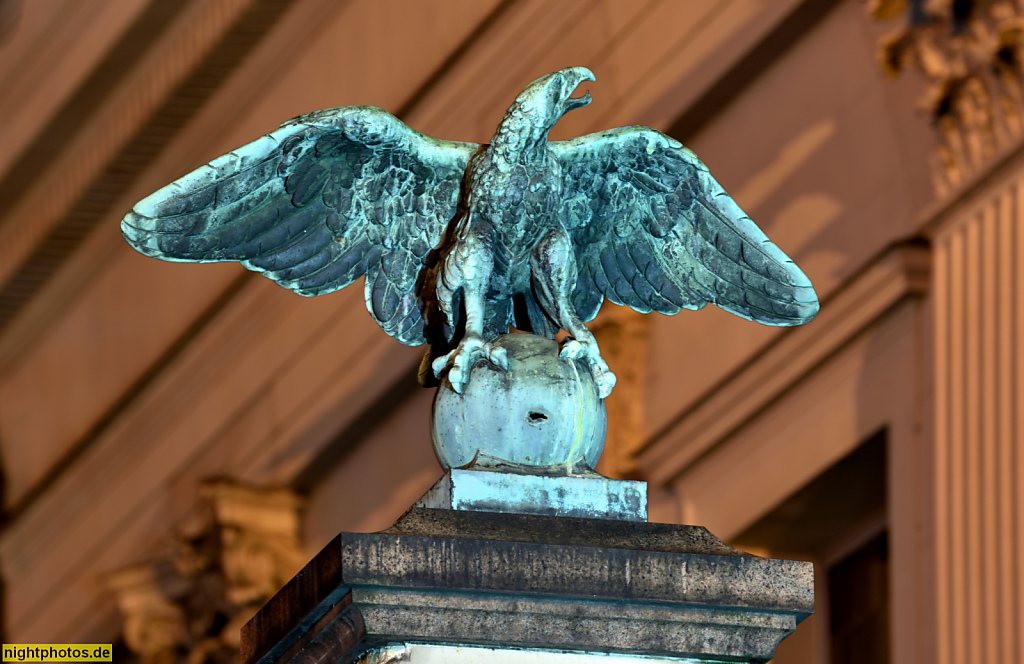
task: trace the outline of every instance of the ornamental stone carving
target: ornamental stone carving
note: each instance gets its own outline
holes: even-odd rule
[[[977,171],[1002,149],[1019,140],[1024,120],[1024,11],[1018,3],[1006,0],[869,0],[868,11],[874,19],[888,20],[904,16],[904,24],[881,40],[878,50],[879,65],[886,74],[896,76],[907,70],[917,71],[927,81],[919,102],[921,110],[930,117],[939,135],[939,143],[932,157],[933,185],[938,198],[944,197]]]
[[[146,664],[230,664],[237,661],[241,626],[300,569],[306,558],[299,541],[299,519],[300,499],[288,491],[254,489],[220,481],[204,484],[200,490],[201,504],[194,518],[173,535],[169,553],[162,559],[113,572],[103,580],[115,595],[123,620],[122,634],[126,647]]]

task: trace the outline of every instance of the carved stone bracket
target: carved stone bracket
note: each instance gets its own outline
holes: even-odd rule
[[[1009,0],[869,0],[868,11],[874,19],[884,20],[906,15],[904,25],[881,40],[878,53],[879,65],[885,73],[895,76],[907,69],[917,70],[928,83],[920,101],[922,111],[930,116],[939,134],[939,144],[932,157],[933,184],[937,197],[943,198],[984,165],[1002,148],[1019,140],[1024,122],[1024,10],[1019,3]]]
[[[106,576],[105,585],[115,594],[123,619],[123,636],[126,646],[145,664],[201,664],[207,661],[226,664],[237,661],[241,626],[301,568],[306,559],[299,542],[299,498],[285,490],[259,490],[220,481],[204,484],[200,491],[201,504],[194,518],[173,536],[169,553],[164,559],[127,568]]]

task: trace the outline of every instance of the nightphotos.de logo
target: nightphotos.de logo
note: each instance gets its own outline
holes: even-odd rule
[[[3,644],[3,662],[112,662],[112,644]]]

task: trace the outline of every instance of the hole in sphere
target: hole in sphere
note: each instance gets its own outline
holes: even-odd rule
[[[530,412],[528,415],[528,419],[531,424],[538,424],[546,420],[548,418],[545,414],[538,412]]]

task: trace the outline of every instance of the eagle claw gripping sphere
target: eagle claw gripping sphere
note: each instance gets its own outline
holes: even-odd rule
[[[560,357],[558,342],[531,334],[509,334],[497,338],[495,345],[507,351],[508,369],[504,370],[481,358],[473,369],[472,378],[461,395],[454,391],[448,381],[443,382],[435,397],[431,427],[435,451],[444,468],[468,466],[481,455],[514,464],[537,467],[570,466],[582,458],[590,468],[595,466],[603,448],[606,430],[605,408],[587,365],[582,360]]]

